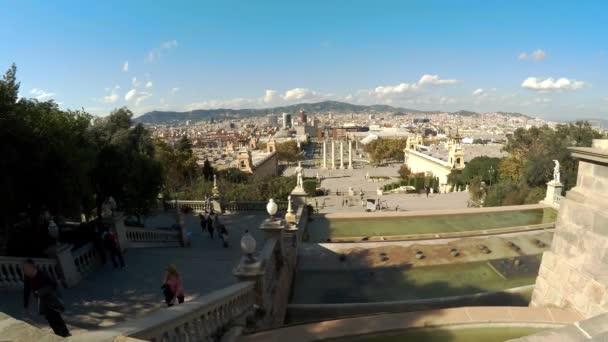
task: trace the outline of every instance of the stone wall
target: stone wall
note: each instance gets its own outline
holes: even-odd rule
[[[551,250],[544,253],[532,299],[531,306],[549,306],[574,309],[586,317],[591,317],[608,311],[608,140],[594,140],[593,148],[571,148],[573,156],[579,160],[579,166],[576,186],[570,190],[561,202]]]

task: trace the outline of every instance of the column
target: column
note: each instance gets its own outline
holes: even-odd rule
[[[341,140],[340,140],[340,169],[344,169],[345,168],[344,161],[343,141]]]
[[[325,169],[327,169],[327,144],[325,140],[323,140],[323,152],[322,156],[323,160],[322,168]]]
[[[335,163],[335,142],[332,138],[331,147],[331,169],[335,169],[336,168]]]
[[[349,164],[348,167],[349,169],[353,169],[352,158],[352,140],[349,140],[348,143],[348,160]]]

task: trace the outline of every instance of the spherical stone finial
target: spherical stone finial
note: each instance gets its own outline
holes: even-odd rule
[[[266,207],[268,213],[272,218],[277,213],[278,209],[278,207],[275,201],[271,198],[268,203]]]
[[[240,243],[241,249],[243,253],[243,254],[250,255],[254,253],[256,249],[257,243],[254,237],[246,230],[244,235],[242,237]]]

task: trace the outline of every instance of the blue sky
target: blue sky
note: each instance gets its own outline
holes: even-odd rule
[[[0,0],[0,67],[7,69],[13,61],[17,64],[22,96],[56,100],[64,108],[83,108],[97,115],[104,115],[116,107],[127,106],[137,114],[152,110],[187,110],[201,108],[261,108],[301,102],[313,102],[327,99],[366,104],[382,103],[416,109],[496,111],[517,111],[548,119],[608,118],[608,2],[604,1],[355,1],[141,1],[18,1]]]

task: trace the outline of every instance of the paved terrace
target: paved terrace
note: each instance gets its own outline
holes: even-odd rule
[[[163,297],[160,289],[164,274],[164,268],[167,264],[174,263],[182,274],[186,295],[186,301],[238,282],[231,272],[241,255],[239,241],[245,229],[250,229],[258,242],[258,251],[263,241],[262,233],[257,228],[266,216],[264,212],[229,214],[219,218],[229,230],[229,248],[223,248],[219,239],[210,240],[207,233],[201,233],[198,217],[188,215],[185,226],[192,232],[192,246],[188,248],[155,248],[131,249],[125,254],[126,269],[114,270],[110,261],[104,266],[84,279],[74,288],[63,290],[63,296],[67,306],[67,310],[64,316],[73,334],[114,325],[164,307]],[[35,305],[31,306],[32,317],[27,319],[22,309],[22,293],[17,291],[0,293],[1,311],[50,331],[43,317],[37,315]],[[168,226],[175,222],[174,216],[164,214],[146,220],[146,226]]]
[[[322,177],[321,187],[330,190],[330,195],[316,197],[311,201],[313,205],[317,203],[319,207],[319,211],[324,213],[345,212],[364,212],[365,208],[361,206],[359,192],[364,191],[365,198],[376,199],[376,190],[383,185],[399,181],[398,171],[401,164],[393,164],[381,167],[365,166],[358,166],[354,169],[337,170],[325,170],[318,168],[307,168],[304,163],[303,177],[316,177],[317,174]],[[421,194],[386,194],[381,197],[381,201],[394,211],[398,204],[401,211],[467,208],[469,197],[468,192],[454,192],[446,194],[430,194],[428,198]],[[342,206],[343,199],[350,197],[336,196],[336,191],[347,194],[349,186],[356,190],[356,195],[349,201],[348,205]],[[289,167],[284,170],[283,175],[288,176],[295,175],[295,167]],[[366,179],[367,174],[371,177],[378,176],[391,177],[387,180],[379,179]]]

